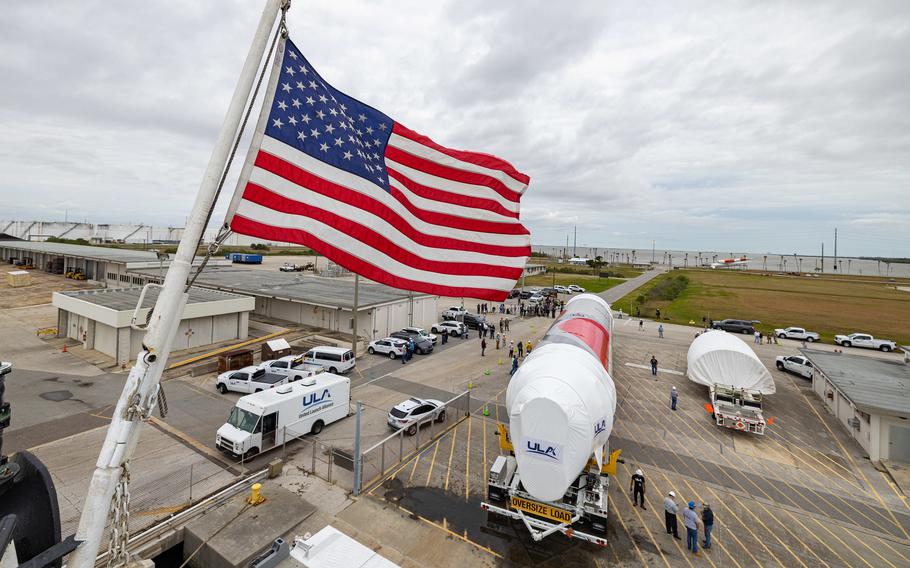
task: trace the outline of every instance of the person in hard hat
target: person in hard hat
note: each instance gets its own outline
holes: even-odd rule
[[[698,555],[698,526],[701,522],[698,515],[695,510],[695,501],[690,501],[687,507],[683,512],[683,521],[687,534],[687,549],[691,551],[694,554]]]
[[[676,495],[674,491],[669,491],[667,496],[664,501],[666,530],[667,534],[672,534],[676,539],[681,540],[678,534],[677,521],[678,506],[675,500]]]
[[[671,404],[671,408],[674,412],[676,410],[679,393],[677,388],[673,385],[670,392]]]
[[[711,548],[711,533],[713,529],[714,519],[713,511],[709,504],[703,504],[702,513],[702,520],[705,537],[703,542],[703,546],[706,550]]]
[[[530,355],[530,354],[532,350],[532,342],[529,340],[527,340],[526,349],[527,354]]]
[[[635,505],[640,505],[642,509],[647,510],[644,504],[645,484],[645,477],[644,477],[641,469],[637,469],[631,477],[630,484],[630,489],[633,493],[633,500]],[[640,498],[640,504],[639,501],[639,496]]]
[[[512,366],[510,371],[510,375],[513,375],[518,369],[519,364],[519,360],[517,355],[512,356]]]

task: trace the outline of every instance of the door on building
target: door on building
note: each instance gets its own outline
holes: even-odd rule
[[[263,449],[269,448],[275,445],[276,441],[278,412],[274,412],[263,417],[262,428]]]
[[[906,464],[910,464],[910,427],[906,427],[897,425],[890,425],[889,430],[889,448],[888,457],[891,461],[900,462]]]

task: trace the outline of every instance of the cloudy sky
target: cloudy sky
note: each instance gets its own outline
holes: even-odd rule
[[[503,1],[347,1],[297,0],[288,17],[292,39],[330,83],[447,146],[496,153],[533,178],[521,212],[536,244],[561,244],[577,225],[579,246],[669,248],[816,253],[838,226],[841,254],[910,256],[910,1],[728,2],[669,1],[587,2]],[[262,3],[252,0],[83,2],[47,1],[5,4],[0,22],[0,218],[182,224],[196,192],[256,24]]]

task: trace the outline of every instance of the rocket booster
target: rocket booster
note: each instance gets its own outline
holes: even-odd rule
[[[609,304],[601,298],[591,294],[580,294],[567,302],[564,310],[511,379],[506,394],[506,405],[510,420],[509,430],[523,486],[534,497],[543,501],[554,501],[562,497],[593,455],[600,463],[603,458],[603,450],[612,430],[616,404],[615,386],[611,377],[613,319]]]

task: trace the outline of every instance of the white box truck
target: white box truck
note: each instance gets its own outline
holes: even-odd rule
[[[326,426],[351,414],[351,398],[350,379],[329,373],[321,374],[275,388],[241,397],[231,410],[227,422],[218,429],[215,442],[217,448],[237,457],[244,456],[249,457],[307,433],[318,434]]]

